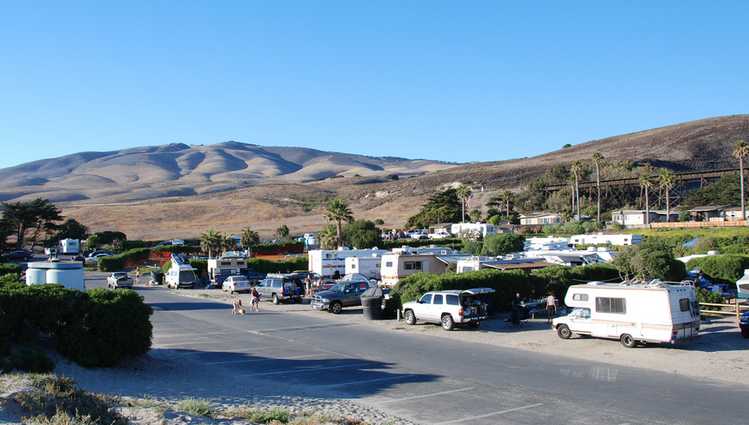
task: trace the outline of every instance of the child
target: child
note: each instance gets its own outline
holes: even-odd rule
[[[233,308],[232,315],[244,315],[245,311],[243,307],[242,306],[242,302],[240,298],[236,298],[233,302]]]

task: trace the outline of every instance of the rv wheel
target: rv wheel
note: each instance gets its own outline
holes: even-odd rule
[[[628,348],[633,348],[636,346],[636,342],[632,336],[628,334],[624,334],[620,336],[620,341],[622,345]]]
[[[572,333],[568,326],[564,324],[557,326],[557,332],[559,337],[563,339],[569,339],[572,335]]]

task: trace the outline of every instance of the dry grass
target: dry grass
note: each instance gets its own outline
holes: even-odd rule
[[[198,399],[186,399],[178,402],[175,406],[175,410],[181,412],[188,413],[189,415],[196,416],[213,417],[215,413],[215,409],[212,403],[206,400]]]

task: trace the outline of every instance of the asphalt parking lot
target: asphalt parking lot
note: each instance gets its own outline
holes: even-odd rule
[[[729,412],[733,418],[749,417],[749,409],[745,402],[749,394],[745,387],[705,382],[639,369],[586,362],[475,343],[469,344],[444,338],[391,332],[329,320],[324,313],[319,318],[269,311],[238,317],[231,316],[229,306],[214,301],[179,296],[159,288],[137,289],[154,308],[154,356],[231,377],[237,381],[226,385],[242,387],[244,391],[277,392],[351,399],[424,424],[670,424],[716,424]],[[104,277],[89,272],[88,286],[101,286]]]

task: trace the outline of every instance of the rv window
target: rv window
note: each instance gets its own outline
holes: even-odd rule
[[[687,298],[679,299],[680,311],[685,312],[690,310],[690,300]]]
[[[425,294],[419,301],[419,303],[424,304],[431,304],[432,294]]]
[[[438,294],[435,294],[433,300],[433,304],[443,304],[443,296]]]
[[[409,261],[404,263],[404,266],[405,270],[421,270],[422,266],[421,262],[413,261]]]
[[[600,298],[596,297],[596,312],[601,313],[624,314],[626,313],[626,302],[624,298]]]
[[[391,262],[386,262],[385,266],[388,267],[392,267],[393,265],[393,263]]]
[[[588,301],[588,294],[576,293],[578,294],[573,294],[573,300],[576,301],[584,301],[582,302]]]
[[[459,297],[455,295],[447,295],[446,298],[446,304],[451,305],[459,305]]]

